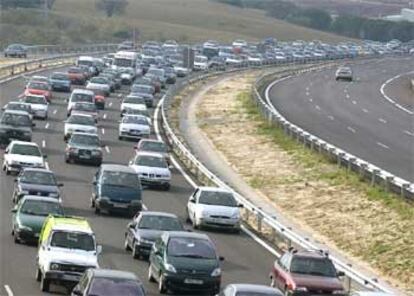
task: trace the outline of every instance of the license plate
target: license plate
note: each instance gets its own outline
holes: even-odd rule
[[[118,203],[114,204],[114,207],[119,208],[126,208],[129,206],[127,204],[123,204]]]
[[[202,280],[194,279],[186,279],[185,278],[184,283],[189,284],[193,284],[202,285],[203,283],[203,281]]]
[[[91,157],[91,156],[87,154],[83,154],[83,155],[78,156],[83,159],[90,159]]]

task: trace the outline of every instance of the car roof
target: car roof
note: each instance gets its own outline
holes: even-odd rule
[[[13,145],[17,144],[30,146],[34,146],[39,147],[39,145],[38,144],[34,142],[20,141],[16,140],[12,140],[9,145]]]
[[[126,271],[119,270],[105,269],[91,269],[91,271],[94,277],[112,278],[125,279],[133,280],[141,282],[137,276],[134,273]]]
[[[239,283],[241,284],[236,283],[238,284],[229,284],[229,286],[232,286],[238,292],[242,292],[240,291],[247,292],[277,292],[279,291],[274,288],[269,286],[253,284],[247,284]]]
[[[31,94],[27,94],[29,95],[25,95],[24,98],[27,97],[37,97],[44,98],[45,100],[45,96],[43,95]]]
[[[123,119],[129,117],[134,117],[143,119],[147,120],[147,116],[140,114],[128,114],[128,113],[124,115],[123,118]]]
[[[211,239],[207,235],[203,233],[199,233],[183,231],[170,231],[172,232],[168,232],[168,237],[171,238],[193,238],[209,240]]]
[[[162,140],[152,139],[142,139],[139,144],[146,142],[160,143],[165,144]],[[144,117],[146,117],[145,115]]]
[[[120,172],[131,173],[136,174],[135,170],[129,167],[124,165],[114,164],[102,164],[101,166],[101,170],[104,171],[115,171]]]
[[[368,291],[358,291],[354,293],[356,294],[352,294],[350,295],[365,296],[394,296],[394,294],[384,293],[385,292]]]
[[[3,114],[7,113],[19,115],[28,115],[30,114],[26,111],[18,110],[14,110],[6,109]]]
[[[93,233],[88,221],[84,218],[79,217],[63,216],[49,216],[48,221],[52,221],[52,230],[56,230],[69,231],[78,232]]]
[[[324,258],[329,259],[327,254],[323,253],[322,251],[306,250],[295,250],[292,252],[293,256],[302,257],[319,259],[323,259]]]
[[[25,102],[17,101],[11,101],[7,103],[8,105],[13,104],[23,105],[30,106],[30,104]]]
[[[89,114],[79,113],[74,113],[70,115],[69,118],[73,116],[76,117],[74,116],[79,117],[88,117],[93,119],[94,118],[93,115]]]
[[[178,218],[177,215],[170,213],[166,212],[152,211],[143,211],[139,214],[142,216],[163,216],[167,217]]]
[[[160,153],[156,152],[140,151],[136,153],[136,156],[148,156],[155,157],[164,158],[164,155]]]
[[[223,188],[215,187],[214,187],[201,186],[197,188],[203,191],[220,192],[225,192],[232,193],[232,192],[228,190]]]
[[[30,195],[25,195],[21,200],[22,202],[27,200],[40,201],[50,202],[60,204],[60,202],[59,200],[55,198],[42,196]]]
[[[78,89],[74,89],[72,92],[72,94],[85,94],[94,95],[94,93],[90,90],[82,89],[76,88]]]
[[[33,172],[41,172],[54,174],[53,171],[49,170],[51,169],[41,168],[23,168],[23,171],[26,172],[26,171]]]

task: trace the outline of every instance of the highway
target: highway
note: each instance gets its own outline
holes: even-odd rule
[[[404,82],[414,65],[414,58],[388,58],[380,60],[356,62],[352,67],[354,74],[354,82],[335,81],[335,69],[326,69],[321,71],[308,73],[287,79],[274,84],[269,88],[269,96],[273,105],[286,119],[318,137],[350,153],[398,176],[412,182],[414,181],[414,124],[412,110],[414,99],[410,89],[406,87]]]
[[[59,182],[64,182],[63,195],[63,202],[67,214],[87,217],[95,232],[99,244],[103,244],[103,252],[100,258],[101,267],[126,270],[134,272],[142,279],[149,295],[157,295],[157,285],[147,282],[147,262],[133,259],[130,253],[126,252],[123,247],[124,239],[124,231],[129,220],[126,218],[103,215],[97,217],[89,206],[92,186],[92,176],[97,171],[96,167],[80,165],[69,165],[64,162],[63,122],[66,118],[66,106],[65,99],[70,94],[54,93],[54,99],[49,108],[49,121],[36,121],[33,140],[43,147],[43,152],[47,154],[50,168],[56,173]],[[0,176],[0,295],[41,295],[39,284],[35,279],[35,259],[37,251],[36,246],[18,245],[14,243],[11,234],[11,213],[12,203],[11,199],[14,183],[14,176],[6,176],[3,171]],[[208,234],[216,244],[220,255],[225,257],[222,267],[223,271],[223,285],[232,282],[241,282],[269,284],[268,275],[275,258],[246,234],[233,234],[208,231]],[[128,160],[134,155],[133,142],[120,142],[117,137],[120,100],[121,93],[117,92],[107,99],[107,108],[100,113],[99,134],[106,145],[104,157],[104,162],[127,164]],[[169,192],[146,189],[144,193],[144,202],[149,210],[167,211],[177,214],[184,221],[186,203],[193,188],[177,170],[173,169],[172,188]],[[22,78],[1,84],[1,96],[0,101],[1,107],[10,100],[14,100],[22,93],[25,84]],[[51,286],[52,290],[62,294],[64,290]],[[45,72],[41,75],[47,75],[51,72]],[[3,150],[0,154],[2,162]]]

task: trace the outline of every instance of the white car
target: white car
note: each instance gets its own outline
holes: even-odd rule
[[[138,174],[143,185],[161,187],[165,190],[169,190],[170,186],[171,177],[171,173],[168,165],[163,154],[150,152],[138,152],[133,159],[129,162],[129,166],[135,170]]]
[[[22,101],[26,103],[30,104],[33,114],[35,118],[40,118],[44,120],[47,120],[48,116],[48,110],[49,104],[45,96],[37,95],[28,95],[23,98]]]
[[[74,89],[71,94],[68,100],[67,113],[69,115],[72,108],[75,103],[91,103],[95,104],[95,96],[94,92],[90,90],[80,89]]]
[[[150,134],[151,130],[147,117],[142,115],[126,115],[120,120],[119,131],[119,141],[126,138],[130,138],[139,140],[143,138],[148,138]]]
[[[147,108],[146,103],[144,98],[139,96],[127,96],[122,102],[120,108],[121,114],[126,112],[125,111],[128,109],[135,110],[140,110],[147,111]]]
[[[353,75],[352,71],[350,67],[339,67],[335,74],[335,77],[336,81],[341,80],[345,80],[352,81],[353,79]]]
[[[12,172],[19,173],[21,169],[28,167],[31,168],[47,168],[47,165],[45,161],[45,157],[42,153],[39,147],[36,143],[30,142],[17,141],[13,141],[6,147],[4,154],[3,169],[8,175]]]
[[[194,64],[193,69],[196,71],[204,71],[208,70],[208,59],[206,56],[197,55],[194,59]]]
[[[106,78],[102,77],[94,77],[89,80],[86,86],[86,89],[93,91],[94,93],[98,93],[103,95],[105,96],[109,96],[111,87],[109,82]]]
[[[233,230],[237,232],[240,231],[240,224],[241,220],[240,209],[241,205],[235,200],[233,193],[223,189],[215,187],[198,187],[190,197],[187,206],[187,218],[192,224],[194,228],[199,228],[204,226],[209,227]]]
[[[97,134],[97,129],[96,122],[94,117],[90,115],[80,114],[73,114],[65,121],[64,128],[64,139],[65,141],[70,138],[71,135],[76,132],[86,133],[93,134]]]
[[[232,44],[233,47],[238,48],[247,47],[247,42],[244,40],[235,40]]]

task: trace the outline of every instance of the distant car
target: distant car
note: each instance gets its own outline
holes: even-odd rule
[[[173,67],[166,67],[164,68],[166,79],[166,83],[169,84],[175,84],[177,79],[177,76],[175,72]]]
[[[134,296],[144,296],[146,295],[144,287],[140,279],[136,275],[131,272],[107,269],[88,269],[80,279],[78,284],[73,289],[70,296],[113,296],[117,295]]]
[[[31,105],[20,101],[12,101],[3,106],[2,110],[9,110],[22,111],[27,112],[30,116],[31,120],[33,120],[33,117],[34,113],[31,107]]]
[[[135,149],[137,153],[142,152],[153,152],[162,154],[169,165],[171,162],[169,152],[169,150],[167,146],[163,141],[151,139],[143,139],[137,143],[134,148]]]
[[[187,216],[187,220],[191,222],[194,228],[207,227],[226,229],[238,232],[240,231],[241,218],[240,209],[243,206],[237,202],[232,192],[216,187],[198,187],[190,197],[186,208]]]
[[[184,231],[184,227],[177,216],[169,213],[159,212],[144,211],[138,213],[128,225],[126,230],[124,247],[127,251],[132,250],[132,254],[133,258],[148,257],[152,247],[155,241],[159,239],[164,231]]]
[[[120,107],[121,115],[122,117],[123,113],[125,113],[127,109],[140,110],[147,111],[147,107],[146,104],[145,99],[139,96],[136,96],[130,95],[123,99],[123,100]]]
[[[81,68],[77,67],[72,67],[68,69],[68,76],[72,83],[72,84],[83,85],[84,85],[86,81],[86,77],[85,73]]]
[[[40,95],[44,96],[49,103],[51,102],[52,98],[52,90],[50,85],[46,83],[42,82],[32,81],[27,84],[26,87],[24,94],[25,96],[34,95]]]
[[[280,290],[268,286],[252,284],[229,284],[222,290],[218,296],[283,296],[282,292]]]
[[[33,75],[28,78],[28,83],[35,82],[46,83],[44,84],[50,85],[50,82],[49,77],[45,76],[37,75]]]
[[[4,56],[7,57],[12,57],[27,58],[27,50],[25,46],[21,44],[12,44],[8,46],[7,47],[4,51]]]
[[[194,64],[193,69],[196,71],[204,71],[208,70],[208,59],[206,56],[197,55],[194,59]]]
[[[71,94],[68,100],[67,113],[69,115],[72,108],[75,103],[91,103],[95,104],[95,93],[89,90],[79,89],[74,89]]]
[[[65,153],[65,162],[68,163],[77,163],[75,162],[93,164],[97,166],[100,166],[103,160],[103,156],[102,145],[99,138],[96,134],[82,133],[73,133],[68,142],[66,146]]]
[[[72,107],[68,116],[75,115],[87,115],[92,116],[96,123],[98,122],[98,117],[99,115],[98,110],[95,103],[89,103],[77,102],[79,103],[75,103]]]
[[[152,125],[152,119],[147,109],[132,109],[128,108],[123,111],[125,112],[121,114],[121,116],[132,115],[141,115],[147,118],[149,124]]]
[[[145,104],[146,102],[147,107],[153,107],[154,101],[154,95],[155,91],[154,87],[148,85],[134,84],[131,88],[131,95],[140,96],[145,99]]]
[[[19,202],[12,210],[12,233],[15,243],[37,243],[42,226],[48,215],[63,215],[64,213],[62,206],[56,199],[48,197],[44,197],[29,195],[27,195],[19,201]]]
[[[72,83],[68,73],[54,72],[50,77],[50,83],[52,90],[57,91],[71,92],[71,85]]]
[[[4,154],[3,169],[7,174],[14,172],[18,173],[24,168],[28,167],[39,168],[46,168],[45,158],[37,144],[32,142],[17,141],[13,140],[7,147]]]
[[[31,142],[32,137],[32,128],[35,124],[32,122],[30,114],[24,111],[5,110],[0,118],[0,144],[8,144],[12,139]]]
[[[270,276],[271,280],[271,286],[280,289],[286,295],[344,295],[348,295],[341,282],[339,277],[344,275],[343,272],[337,272],[334,265],[327,255],[317,251],[300,251],[290,248],[274,263]]]
[[[352,71],[350,67],[339,67],[335,74],[335,78],[337,81],[340,80],[345,80],[352,81],[353,79],[353,75]]]
[[[30,104],[33,114],[35,118],[39,118],[45,120],[47,120],[48,116],[48,108],[49,104],[45,97],[40,95],[29,95],[22,98],[21,101],[25,103]]]
[[[148,121],[147,117],[140,115],[125,115],[121,120],[119,127],[119,131],[118,136],[119,140],[128,139],[134,139],[139,140],[143,138],[148,138],[150,134],[151,130]]]
[[[225,259],[218,256],[217,251],[213,243],[207,235],[199,233],[193,233],[181,231],[173,232],[164,232],[161,237],[153,246],[150,254],[148,272],[148,278],[150,282],[158,281],[158,292],[162,294],[166,294],[170,292],[176,293],[181,291],[192,292],[191,295],[198,295],[198,293],[208,293],[211,295],[219,294],[220,289],[222,273],[219,262]]]
[[[125,69],[124,71],[123,69],[120,75],[121,81],[122,84],[126,85],[130,85],[133,81],[136,75],[135,71],[132,69]]]
[[[48,169],[42,168],[26,168],[22,170],[16,180],[12,199],[13,202],[16,203],[23,197],[27,195],[33,195],[53,198],[60,202],[61,200],[61,192],[59,188],[63,186],[63,183],[58,183],[56,177],[54,173]]]
[[[66,141],[70,138],[73,133],[77,132],[93,134],[97,134],[97,129],[96,122],[93,116],[84,114],[73,114],[65,121],[64,128],[64,140]]]
[[[169,169],[168,165],[163,155],[159,153],[147,152],[138,152],[134,157],[129,163],[129,166],[135,170],[139,175],[142,184],[149,186],[160,187],[166,190],[170,190],[171,173]]]
[[[99,215],[102,211],[113,212],[121,212],[133,217],[138,212],[142,211],[142,188],[138,174],[132,169],[123,165],[114,165],[106,164],[101,166],[94,176],[93,183],[93,188],[91,202],[91,206],[95,209],[95,213]]]
[[[94,77],[92,78],[87,82],[86,89],[94,91],[95,94],[101,94],[107,97],[108,96],[110,95],[111,90],[111,86],[109,81],[107,78],[98,76],[99,77]]]

